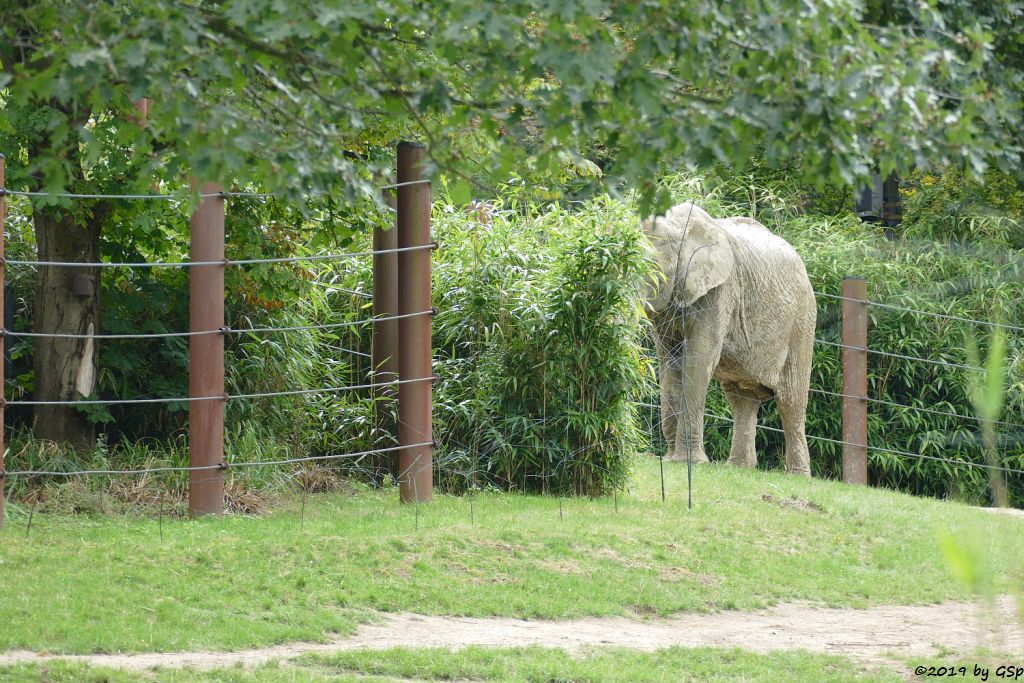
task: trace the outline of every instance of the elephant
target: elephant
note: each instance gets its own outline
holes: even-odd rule
[[[802,259],[790,244],[754,219],[739,217],[716,219],[693,203],[681,203],[660,216],[643,220],[642,228],[663,275],[650,283],[644,306],[652,323],[658,356],[663,432],[668,446],[667,459],[691,458],[694,463],[708,462],[703,443],[703,417],[710,378],[718,379],[731,407],[734,423],[729,463],[749,467],[756,466],[755,438],[759,405],[774,396],[785,433],[786,471],[810,476],[810,462],[805,431],[806,413],[816,319],[815,297]]]

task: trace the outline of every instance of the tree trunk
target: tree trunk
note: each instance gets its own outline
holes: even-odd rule
[[[100,288],[99,269],[39,266],[37,276],[35,329],[37,333],[98,334],[99,294]],[[45,401],[77,400],[93,394],[97,386],[98,350],[97,341],[89,339],[38,338],[34,346],[35,399]],[[99,262],[99,230],[111,211],[102,203],[92,207],[91,216],[77,221],[75,214],[59,207],[48,207],[36,210],[34,218],[39,261],[84,262]],[[95,426],[80,409],[74,406],[50,405],[34,407],[34,428],[36,437],[85,449],[91,448],[95,441]]]

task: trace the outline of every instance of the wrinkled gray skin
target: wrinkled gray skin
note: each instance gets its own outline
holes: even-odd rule
[[[668,446],[667,458],[685,459],[689,449],[694,463],[707,462],[703,441],[703,418],[709,381],[714,376],[723,386],[735,420],[729,463],[749,467],[756,466],[755,437],[759,404],[774,395],[784,429],[788,472],[810,475],[810,465],[805,433],[805,422],[816,315],[815,298],[801,258],[787,242],[757,222],[747,218],[715,219],[694,204],[684,203],[670,209],[665,215],[644,222],[644,229],[665,277],[652,285],[645,304],[654,326],[660,366],[662,427]]]

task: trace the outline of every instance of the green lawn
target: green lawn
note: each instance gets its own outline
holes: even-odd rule
[[[162,542],[155,518],[36,516],[29,535],[23,519],[14,518],[0,535],[0,650],[21,648],[58,653],[129,652],[243,648],[347,633],[377,610],[465,615],[561,618],[585,615],[666,614],[681,610],[751,609],[786,600],[811,600],[830,605],[911,604],[972,597],[972,589],[1004,594],[1023,584],[1024,519],[894,493],[710,464],[694,471],[695,509],[685,508],[685,465],[666,463],[668,503],[660,502],[656,462],[641,465],[634,491],[615,500],[565,499],[546,498],[485,493],[470,499],[441,497],[429,506],[399,506],[395,490],[310,497],[301,531],[298,503],[267,516],[164,521]]]
[[[428,649],[409,649],[378,651],[357,651],[328,656],[305,656],[288,663],[274,663],[248,671],[236,667],[203,672],[164,669],[146,673],[130,672],[65,663],[0,668],[0,677],[13,683],[127,683],[141,680],[162,683],[184,683],[198,679],[227,683],[286,683],[340,681],[430,681],[475,680],[541,683],[557,681],[624,683],[700,681],[777,682],[804,681],[826,683],[853,681],[895,682],[902,679],[893,673],[865,671],[843,658],[797,652],[780,652],[764,655],[733,649],[699,648],[670,648],[653,654],[613,648],[575,658],[560,650],[543,648],[489,649],[471,647],[456,652]]]

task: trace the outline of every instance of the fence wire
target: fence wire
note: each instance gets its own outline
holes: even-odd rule
[[[102,268],[181,268],[204,266],[234,266],[307,262],[331,260],[343,260],[353,258],[429,250],[436,250],[439,244],[435,243],[406,247],[401,247],[360,252],[343,252],[331,254],[255,259],[226,259],[214,261],[144,262],[79,262],[3,259],[1,263],[5,265],[35,267]]]
[[[387,453],[412,448],[434,445],[432,441],[412,444],[368,450],[360,452],[301,457],[267,461],[227,461],[213,465],[199,466],[171,466],[147,468],[114,470],[110,469],[100,469],[69,471],[31,470],[2,471],[3,477],[28,477],[51,476],[62,477],[85,476],[106,476],[137,475],[164,473],[238,469],[250,467],[277,466],[307,462],[335,460],[364,457],[370,455]]]
[[[832,347],[866,351],[870,354],[904,360],[924,363],[939,366],[950,367],[975,371],[984,372],[984,368],[969,365],[912,356],[878,350],[857,346],[848,345],[819,339],[814,339],[815,343]]]
[[[3,405],[7,407],[57,405],[69,406],[92,405],[127,405],[165,403],[216,401],[226,402],[237,399],[250,399],[330,393],[346,391],[388,387],[419,382],[436,380],[436,374],[431,376],[369,384],[352,385],[339,387],[323,387],[308,389],[299,389],[270,392],[231,394],[226,393],[214,396],[196,396],[165,398],[105,399],[62,400],[46,401],[24,400],[5,401]]]
[[[148,333],[122,333],[102,334],[52,333],[21,332],[0,328],[0,337],[6,336],[30,338],[49,338],[111,340],[137,340],[171,338],[181,338],[216,335],[274,333],[334,329],[399,320],[428,315],[435,315],[436,309],[430,309],[425,311],[363,319],[355,321],[279,327],[259,327],[237,328],[224,327],[219,329],[182,332]]]
[[[827,396],[863,400],[872,403],[919,412],[974,421],[981,423],[986,423],[1018,429],[1024,429],[1024,424],[995,420],[988,420],[975,416],[905,404],[876,398],[851,395],[812,388],[808,392]]]
[[[168,200],[182,199],[181,195],[153,194],[109,194],[87,193],[55,193],[39,191],[22,191],[0,188],[0,195],[73,199],[127,200]],[[266,198],[274,195],[266,193],[224,191],[213,193],[200,193],[196,196],[203,198],[240,198],[244,197],[251,198]]]
[[[865,304],[872,307],[925,316],[1008,330],[1019,333],[1024,331],[1024,327],[986,321],[927,311],[880,302],[853,298],[819,292],[814,292],[815,295],[836,300],[849,301]]]
[[[21,191],[0,187],[0,196],[44,197],[49,198],[115,200],[147,200],[166,201],[182,199],[182,195],[132,193],[115,193],[111,194],[32,191]],[[222,191],[209,193],[197,193],[199,198],[265,198],[274,197],[273,193],[234,191]],[[431,185],[430,178],[389,184],[376,188],[383,191],[418,185]]]
[[[883,452],[900,456],[936,461],[954,465],[992,470],[1018,474],[1024,474],[1024,469],[1018,469],[991,465],[969,461],[951,459],[910,452],[863,444],[858,444],[830,438],[807,434],[808,439],[827,442],[839,445],[850,445],[865,448],[869,451]],[[785,434],[784,430],[774,427],[757,424],[756,429],[777,433]],[[728,417],[705,413],[705,417],[734,424],[734,419]]]

